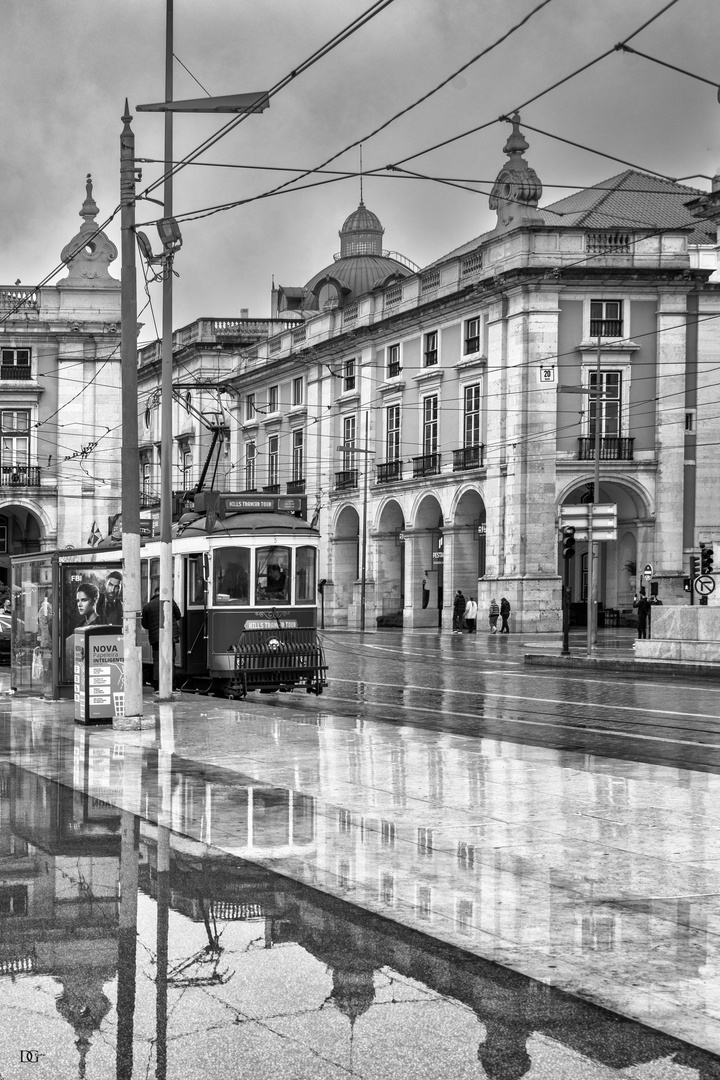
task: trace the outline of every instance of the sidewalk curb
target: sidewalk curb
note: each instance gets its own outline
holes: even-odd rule
[[[676,676],[693,675],[712,679],[720,678],[720,664],[707,664],[678,661],[643,661],[632,658],[618,658],[573,655],[567,656],[548,654],[536,654],[524,653],[524,661],[525,665],[536,666],[613,671],[640,677],[645,674],[668,674]]]

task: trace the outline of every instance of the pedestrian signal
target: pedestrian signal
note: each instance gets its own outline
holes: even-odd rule
[[[701,553],[700,557],[701,561],[701,568],[702,574],[712,574],[713,570],[714,554],[712,545],[701,545]]]
[[[691,589],[691,577],[684,577],[683,581],[683,585],[684,591],[689,592]]]
[[[562,530],[563,549],[562,553],[564,558],[567,559],[574,557],[575,552],[574,548],[575,542],[575,528],[572,526],[564,526]]]

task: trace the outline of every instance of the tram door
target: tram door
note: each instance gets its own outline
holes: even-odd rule
[[[207,640],[205,598],[205,582],[203,572],[203,554],[184,556],[185,572],[185,611],[181,636],[183,663],[183,670],[188,674],[203,674],[207,672]]]

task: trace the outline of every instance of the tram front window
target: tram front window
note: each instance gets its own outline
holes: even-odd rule
[[[217,605],[249,605],[250,549],[233,547],[215,549],[213,558],[214,564],[214,600]]]
[[[256,553],[256,603],[287,603],[290,595],[290,550],[285,547],[274,546],[258,549]]]

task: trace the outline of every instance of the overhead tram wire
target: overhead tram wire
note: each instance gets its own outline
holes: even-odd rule
[[[351,22],[282,79],[268,92],[268,96],[276,94],[294,79],[336,48],[390,5],[395,0],[376,0],[367,10]],[[192,151],[166,175],[173,175],[179,171],[241,123],[252,114],[244,113],[234,118]],[[46,285],[59,273],[63,270],[77,253],[108,227],[120,212],[122,205],[118,205],[106,219],[89,235],[84,237],[76,252],[73,252],[67,262],[60,262],[33,287],[34,292]],[[0,327],[24,305],[26,298],[22,298],[0,317]],[[165,174],[136,195],[136,201],[140,200],[165,182]]]
[[[194,220],[237,207],[277,193],[312,174],[323,169],[338,158],[374,136],[427,100],[464,71],[501,44],[526,24],[533,17],[553,0],[542,0],[529,13],[496,40],[461,66],[429,91],[413,102],[396,113],[368,134],[357,139],[327,159],[318,166],[254,198],[238,200],[208,208],[202,211],[192,211],[185,214],[176,215],[177,220]],[[218,133],[219,138],[244,118],[240,117]],[[187,165],[198,155],[194,152],[186,158]],[[268,95],[277,92],[274,88]],[[207,148],[215,143],[209,142]]]
[[[611,55],[623,45],[630,41],[677,3],[679,0],[670,0],[659,11],[619,43],[606,50],[598,56],[557,81],[519,105],[506,112],[510,114],[520,111]],[[499,121],[500,117],[477,126],[425,149],[401,159],[393,164],[400,165],[457,141],[491,126]]]

